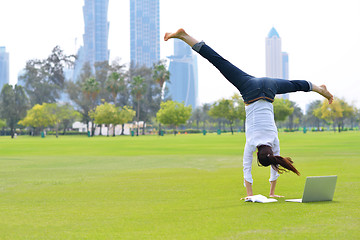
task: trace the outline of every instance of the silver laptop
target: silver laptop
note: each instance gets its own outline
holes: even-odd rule
[[[306,180],[305,186],[302,199],[288,199],[284,201],[293,202],[303,202],[303,203],[307,202],[328,201],[332,201],[334,195],[337,178],[337,176],[315,176],[311,177],[307,177]]]

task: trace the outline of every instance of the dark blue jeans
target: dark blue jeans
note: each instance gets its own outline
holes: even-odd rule
[[[198,52],[201,56],[205,58],[217,68],[227,80],[233,84],[240,92],[246,104],[249,104],[261,99],[273,102],[276,94],[281,94],[300,91],[304,91],[307,92],[312,90],[312,83],[304,80],[288,80],[273,78],[263,77],[265,78],[257,78],[246,73],[232,64],[217,53],[211,48],[203,42],[199,42],[193,46],[193,49]]]

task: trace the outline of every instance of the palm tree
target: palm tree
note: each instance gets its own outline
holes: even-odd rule
[[[90,101],[90,98],[93,102],[93,104],[96,100],[98,94],[100,90],[99,84],[96,80],[95,78],[92,77],[88,78],[87,78],[83,84],[82,89]]]
[[[90,110],[94,110],[94,109],[96,105],[97,96],[98,96],[100,90],[99,83],[100,82],[97,82],[95,78],[91,77],[89,77],[83,82],[82,89],[86,97],[91,101],[91,105]],[[92,136],[94,135],[95,127],[94,121],[92,119]]]
[[[170,72],[166,70],[166,68],[163,61],[162,63],[160,60],[159,64],[154,66],[153,74],[153,78],[158,85],[159,83],[159,85],[161,92],[161,97],[159,107],[164,98],[164,86],[166,82],[169,82],[170,76]],[[159,135],[161,135],[161,123],[159,123]]]
[[[166,67],[163,62],[158,63],[160,64],[154,66],[153,74],[153,78],[155,81],[155,82],[159,84],[161,91],[161,102],[164,98],[164,86],[165,82],[169,82],[170,76],[170,72],[166,70]]]
[[[208,113],[211,107],[211,104],[205,103],[204,103],[201,109],[202,111],[203,128],[203,130],[206,130],[206,121],[207,121],[209,117]]]
[[[140,101],[142,97],[145,93],[147,88],[144,77],[139,76],[134,76],[131,82],[131,94],[136,98],[137,104],[137,124],[139,123],[140,109]],[[137,137],[139,132],[139,127],[137,127]]]
[[[123,85],[124,79],[119,76],[121,75],[117,72],[112,72],[108,78],[106,82],[106,87],[108,91],[112,94],[113,100],[114,105],[116,105],[116,99],[118,94],[121,90],[121,88]]]

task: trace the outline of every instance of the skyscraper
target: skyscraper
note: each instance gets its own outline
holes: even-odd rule
[[[193,109],[197,107],[198,87],[198,81],[197,60],[196,56],[192,52],[191,48],[185,43],[177,39],[174,39],[174,55],[169,57],[170,61],[169,70],[170,74],[169,93],[172,99],[179,102],[183,102],[187,106],[192,105]]]
[[[109,61],[108,39],[109,31],[109,22],[107,21],[108,7],[109,0],[85,0],[83,8],[84,23],[84,27],[85,31],[83,35],[83,45],[78,51],[78,58],[75,65],[74,74],[75,80],[81,72],[82,67],[87,61],[94,70],[94,64],[99,62]]]
[[[266,39],[266,75],[267,77],[287,79],[289,78],[289,66],[288,64],[289,60],[287,52],[282,52],[281,43],[281,39],[278,33],[274,27],[270,31]],[[280,97],[287,99],[289,99],[289,94],[284,94]]]
[[[0,48],[0,90],[1,92],[2,88],[4,85],[9,83],[9,53],[6,52],[6,48],[2,46]]]
[[[160,60],[160,28],[159,19],[160,21],[159,12],[159,0],[130,0],[130,53],[131,63],[135,65],[151,67]]]

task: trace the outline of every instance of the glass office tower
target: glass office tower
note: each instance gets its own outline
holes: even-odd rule
[[[109,23],[107,19],[108,11],[108,6],[109,0],[85,0],[83,8],[84,24],[83,45],[78,51],[78,58],[75,65],[74,74],[75,80],[80,75],[83,65],[88,61],[94,72],[94,63],[100,62],[109,61],[108,39],[109,31]]]
[[[9,53],[7,52],[5,47],[1,46],[0,49],[0,91],[1,91],[4,85],[9,83]]]
[[[281,43],[281,39],[278,33],[274,27],[273,27],[268,34],[266,41],[266,76],[268,77],[285,79],[289,79],[289,58],[287,53],[282,51]],[[281,94],[280,97],[287,99],[289,99],[289,94]]]
[[[174,38],[174,55],[169,57],[170,61],[169,69],[170,75],[170,83],[167,85],[169,89],[169,93],[172,100],[180,102],[184,102],[185,106],[191,105],[194,110],[197,106],[198,94],[198,80],[197,59],[195,55],[193,54],[191,48],[187,44],[180,40]]]
[[[130,0],[130,58],[133,65],[141,66],[152,67],[154,63],[158,63],[160,59],[160,41],[159,4],[159,0]]]

